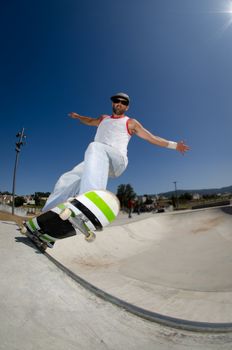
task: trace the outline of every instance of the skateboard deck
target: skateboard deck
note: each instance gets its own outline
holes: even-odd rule
[[[44,251],[47,247],[52,248],[57,239],[58,240],[73,236],[77,234],[84,234],[86,241],[91,242],[96,238],[95,231],[100,231],[117,217],[120,207],[119,201],[115,195],[108,191],[104,190],[93,190],[69,199],[65,202],[58,205],[52,209],[24,222],[21,228],[21,233],[26,235],[37,245],[40,250]]]

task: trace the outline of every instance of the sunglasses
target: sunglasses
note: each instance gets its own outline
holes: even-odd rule
[[[116,103],[120,103],[125,106],[128,106],[129,104],[130,103],[126,100],[117,98],[113,98],[112,101],[112,102],[116,104]]]

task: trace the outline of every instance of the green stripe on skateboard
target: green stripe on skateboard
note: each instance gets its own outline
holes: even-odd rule
[[[54,242],[57,240],[55,238],[50,236],[46,234],[44,234],[39,237],[39,238],[44,241],[49,242]]]
[[[32,229],[34,231],[38,230],[37,229],[33,221],[33,219],[30,219],[28,222],[28,223]]]
[[[62,210],[63,210],[67,207],[62,203],[56,206],[58,207],[58,208]]]
[[[111,222],[116,218],[114,217],[116,217],[112,210],[103,199],[94,192],[87,192],[89,193],[85,193],[85,196],[97,206],[99,210],[103,213],[110,223]]]

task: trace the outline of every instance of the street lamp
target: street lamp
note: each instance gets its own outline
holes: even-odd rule
[[[178,202],[177,189],[177,181],[172,182],[174,183],[175,189],[176,205],[176,208],[178,208]]]
[[[25,136],[24,133],[24,129],[23,127],[22,131],[17,133],[16,136],[18,138],[18,142],[16,142],[16,149],[15,147],[16,155],[15,164],[14,168],[13,181],[13,188],[12,193],[13,197],[12,202],[12,215],[14,215],[15,203],[15,187],[16,177],[16,173],[18,162],[19,155],[21,148],[25,143],[26,134]]]

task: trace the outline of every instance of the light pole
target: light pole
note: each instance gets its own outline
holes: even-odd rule
[[[175,189],[176,205],[176,208],[178,208],[178,202],[177,189],[177,181],[172,182],[174,183]]]
[[[13,184],[12,197],[13,195],[12,204],[12,215],[14,215],[15,203],[15,190],[16,174],[18,162],[19,155],[21,148],[21,146],[25,144],[25,141],[26,135],[24,135],[24,129],[23,127],[22,131],[17,133],[16,137],[20,138],[19,139],[17,143],[16,141],[16,149],[15,147],[16,155],[15,164],[14,169],[13,180]]]

